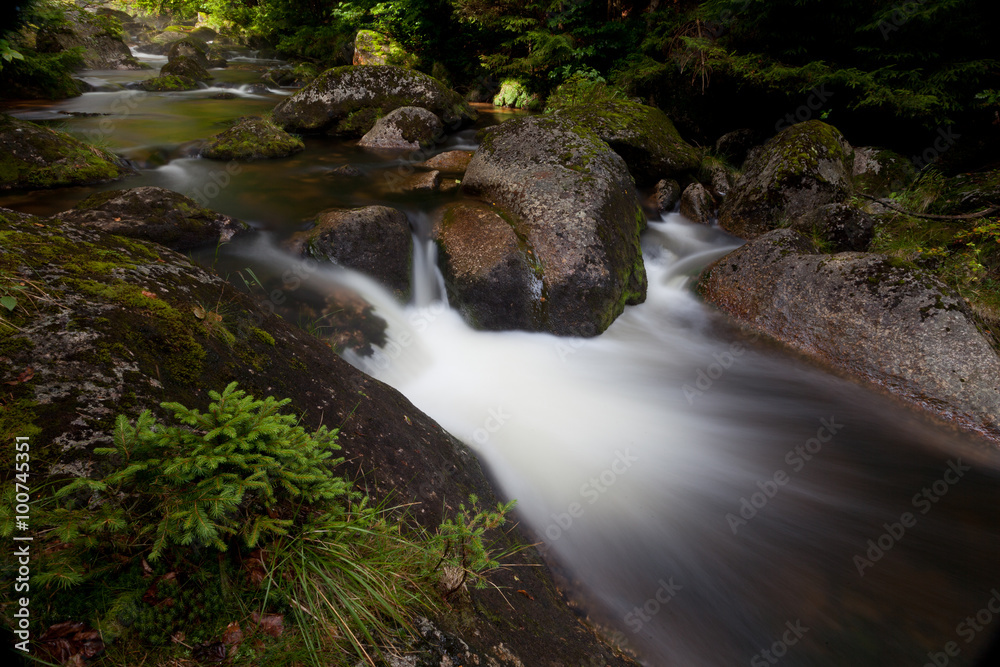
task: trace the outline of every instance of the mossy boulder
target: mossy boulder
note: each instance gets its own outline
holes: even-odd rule
[[[299,138],[289,134],[266,119],[256,116],[240,117],[231,128],[211,138],[201,152],[202,157],[223,160],[255,160],[285,157],[304,149],[304,142]]]
[[[358,145],[367,148],[394,149],[405,149],[414,150],[432,145],[443,137],[444,131],[441,121],[435,114],[421,107],[400,107],[379,118],[371,129],[360,140]]]
[[[202,207],[192,200],[178,193],[159,187],[146,186],[124,190],[106,191],[89,196],[70,210],[53,216],[83,228],[91,228],[118,235],[155,242],[177,251],[184,252],[203,245],[223,243],[250,229],[244,222]]]
[[[176,76],[189,78],[197,81],[207,82],[214,78],[198,60],[190,56],[176,56],[163,66],[160,71],[159,77]]]
[[[719,224],[731,233],[744,238],[752,238],[791,221],[817,207],[846,200],[853,194],[853,150],[836,128],[820,121],[809,121],[786,128],[748,158],[745,171],[720,207]]]
[[[209,59],[205,45],[199,41],[191,38],[188,38],[171,43],[167,52],[168,61],[173,61],[181,57],[187,57],[196,61],[204,68],[209,67]]]
[[[390,289],[402,300],[408,299],[410,292],[412,257],[412,235],[407,217],[403,212],[387,206],[367,206],[353,209],[330,209],[320,212],[312,229],[295,234],[287,243],[288,249],[295,254],[332,262],[368,275]]]
[[[93,14],[71,5],[61,5],[66,20],[58,23],[48,22],[41,27],[36,36],[35,47],[41,53],[59,53],[78,47],[83,49],[82,57],[84,69],[107,70],[137,70],[143,68],[142,64],[133,56],[123,40],[125,34],[118,19],[108,15]]]
[[[136,46],[137,51],[144,53],[163,55],[167,54],[172,43],[186,39],[187,37],[186,33],[179,31],[165,31],[153,36],[149,42],[142,43]]]
[[[191,31],[188,35],[189,39],[196,40],[203,43],[213,41],[217,39],[220,35],[214,30],[206,26],[201,26]]]
[[[459,95],[428,75],[416,71],[394,66],[347,66],[328,70],[307,86],[277,106],[274,111],[274,121],[289,131],[327,132],[335,135],[361,137],[370,130],[378,118],[399,107],[412,106],[425,108],[439,117],[450,132],[476,119],[476,113]]]
[[[533,110],[541,110],[542,102],[538,94],[530,91],[524,83],[514,79],[506,79],[501,84],[499,89],[492,99],[493,106]]]
[[[162,92],[195,90],[199,88],[198,81],[188,76],[174,75],[164,75],[162,74],[158,77],[137,82],[133,87],[150,92]]]
[[[507,121],[488,134],[471,161],[462,183],[463,190],[498,205],[509,218],[517,234],[534,256],[543,287],[537,298],[541,313],[539,327],[561,335],[594,336],[605,330],[628,304],[639,303],[645,299],[646,279],[638,236],[646,221],[625,163],[594,131],[565,117],[552,115],[528,117]]]
[[[595,105],[583,105],[563,108],[553,112],[593,131],[623,158],[638,185],[651,185],[664,178],[677,178],[697,169],[700,159],[695,149],[682,139],[670,119],[659,109],[638,103],[625,101],[610,101]]]
[[[354,39],[353,65],[396,66],[411,68],[416,67],[419,63],[419,58],[408,52],[395,40],[383,34],[370,30],[359,30]]]
[[[894,267],[885,255],[862,253],[817,254],[814,246],[796,231],[784,229],[766,233],[713,264],[700,286],[704,298],[753,330],[764,333],[804,353],[969,430],[1000,440],[1000,359],[975,324],[962,298],[927,272]]]
[[[537,330],[542,328],[540,303],[537,296],[543,286],[535,273],[534,259],[515,232],[509,221],[494,208],[484,203],[469,201],[447,205],[434,213],[433,237],[439,249],[438,259],[449,295],[449,303],[461,312],[466,320],[476,328],[488,330]]]
[[[121,157],[87,144],[67,134],[0,113],[0,191],[15,188],[46,188],[71,185],[80,185],[114,181],[136,173]]]

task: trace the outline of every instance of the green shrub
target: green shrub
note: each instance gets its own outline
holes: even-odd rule
[[[531,93],[523,83],[514,79],[506,79],[501,84],[500,90],[493,99],[493,105],[501,107],[510,107],[535,110],[541,107],[541,103],[537,94]]]

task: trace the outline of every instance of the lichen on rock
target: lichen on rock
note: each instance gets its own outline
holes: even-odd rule
[[[301,139],[286,132],[267,119],[256,116],[238,118],[231,128],[212,137],[201,151],[201,155],[206,158],[222,160],[254,160],[286,157],[304,149],[304,143]]]

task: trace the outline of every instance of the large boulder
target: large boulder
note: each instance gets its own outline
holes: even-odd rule
[[[755,239],[712,265],[700,286],[705,298],[741,322],[794,348],[975,432],[1000,440],[1000,358],[975,325],[962,298],[929,273],[894,267],[884,255],[864,253],[816,254],[814,246],[794,230],[775,230]]]
[[[313,229],[295,234],[287,244],[290,251],[301,256],[330,261],[366,274],[393,290],[404,301],[410,294],[412,255],[412,236],[407,217],[403,212],[389,207],[376,205],[352,209],[328,209],[318,214]]]
[[[694,170],[698,167],[700,159],[695,149],[682,139],[669,118],[659,109],[633,102],[623,101],[610,101],[597,105],[583,105],[564,108],[554,112],[593,131],[623,158],[638,185],[651,185],[664,178],[676,178]]]
[[[190,56],[176,56],[165,64],[160,71],[159,77],[177,76],[204,82],[210,81],[214,78],[198,60]]]
[[[433,170],[437,170],[443,173],[452,174],[461,174],[465,172],[473,155],[473,151],[459,150],[451,150],[436,155],[414,166],[418,168]]]
[[[328,70],[307,86],[277,106],[274,111],[274,120],[289,131],[321,131],[344,136],[362,136],[371,129],[377,119],[400,107],[413,106],[425,108],[437,115],[450,130],[476,119],[476,113],[459,95],[428,75],[416,71],[394,66],[347,66]]]
[[[443,126],[439,118],[433,113],[424,108],[408,106],[395,109],[376,121],[375,125],[362,137],[358,144],[360,147],[387,149],[406,149],[413,150],[430,146],[443,136]]]
[[[860,207],[847,203],[832,203],[811,210],[791,222],[791,228],[798,230],[829,247],[832,251],[864,251],[868,249],[874,236],[876,224],[875,218]]]
[[[289,134],[266,119],[255,116],[239,118],[231,128],[212,137],[201,151],[201,155],[206,158],[224,160],[253,160],[285,157],[304,149],[304,142],[299,138]]]
[[[202,67],[206,68],[210,66],[209,60],[205,46],[201,41],[189,37],[184,39],[172,42],[167,51],[168,61],[172,61],[180,57],[188,57],[198,62]]]
[[[595,132],[565,117],[551,115],[520,118],[503,123],[487,135],[469,165],[462,186],[464,190],[496,204],[510,215],[516,232],[534,256],[541,273],[543,287],[538,299],[542,316],[542,328],[561,335],[592,336],[603,332],[623,310],[625,305],[639,303],[645,299],[646,279],[638,236],[646,221],[625,163]]]
[[[47,22],[38,32],[35,43],[38,51],[49,53],[59,53],[81,46],[84,69],[105,70],[137,70],[145,68],[131,53],[123,40],[125,35],[118,19],[111,16],[92,14],[71,5],[60,5],[65,13],[66,22]]]
[[[188,76],[176,75],[162,75],[155,78],[143,80],[126,86],[126,88],[144,90],[148,92],[172,92],[196,90],[200,87],[198,81]]]
[[[885,149],[870,147],[859,147],[854,149],[853,175],[855,187],[860,191],[876,197],[882,197],[905,188],[914,180],[917,171],[912,162],[895,152]]]
[[[150,243],[0,209],[0,270],[34,290],[31,305],[3,315],[16,329],[5,328],[0,368],[6,429],[31,440],[32,492],[49,493],[51,481],[72,476],[96,476],[106,473],[93,449],[109,446],[117,414],[134,419],[147,408],[160,420],[171,420],[174,413],[160,404],[168,400],[204,411],[210,390],[220,390],[232,381],[257,398],[273,396],[292,400],[282,412],[300,415],[302,426],[310,432],[323,425],[339,427],[338,442],[347,461],[340,473],[355,479],[357,488],[392,505],[407,504],[407,516],[431,532],[474,493],[485,508],[498,502],[474,454],[393,389],[355,369],[333,353],[327,343],[274,315],[272,302],[258,302],[180,254]],[[595,658],[608,667],[635,665],[612,652],[566,605],[535,550],[514,544],[524,536],[493,531],[484,537],[498,549],[514,553],[503,561],[511,566],[488,576],[498,588],[468,589],[461,611],[443,611],[436,619],[440,631],[431,640],[456,648],[452,664],[583,665]],[[427,646],[412,650],[422,664],[443,664]],[[31,598],[41,607],[52,605],[54,590],[41,587]]]
[[[475,327],[488,330],[539,329],[542,311],[538,298],[542,285],[535,273],[533,256],[523,246],[509,221],[487,204],[471,201],[464,201],[445,206],[435,213],[433,235],[439,249],[438,257],[449,295],[449,301]]]
[[[184,252],[203,245],[227,242],[237,235],[250,229],[244,222],[202,207],[187,197],[173,191],[158,187],[148,186],[102,192],[89,196],[70,210],[54,216],[83,228],[91,228],[118,235],[152,241],[177,251]]]
[[[90,184],[117,180],[136,173],[123,159],[113,154],[82,142],[68,134],[0,113],[0,190],[16,188],[47,188],[61,186]]]
[[[731,233],[744,238],[752,238],[791,221],[812,209],[827,204],[844,201],[852,195],[853,150],[836,128],[820,121],[810,121],[789,127],[771,139],[748,159],[745,171],[720,207],[719,224]]]

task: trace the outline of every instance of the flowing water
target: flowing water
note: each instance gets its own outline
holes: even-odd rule
[[[460,194],[413,195],[395,192],[384,175],[406,171],[406,163],[330,140],[308,139],[306,151],[285,160],[230,165],[193,158],[188,143],[216,132],[232,117],[269,110],[286,90],[214,100],[215,89],[171,94],[99,93],[19,112],[37,118],[63,116],[70,132],[101,132],[110,147],[144,164],[140,177],[107,186],[6,194],[0,204],[42,214],[63,210],[95,190],[155,184],[202,198],[213,208],[251,222],[261,233],[206,254],[225,275],[249,268],[267,285],[304,265],[280,250],[280,242],[322,208],[384,202],[406,211],[415,229],[414,301],[404,306],[369,279],[338,268],[310,270],[291,296],[298,303],[316,302],[333,289],[351,289],[365,297],[388,323],[388,341],[368,357],[346,352],[347,360],[402,391],[411,401],[475,450],[506,496],[518,499],[518,516],[565,578],[569,594],[649,665],[710,666],[755,665],[971,665],[1000,624],[1000,492],[997,451],[936,427],[895,403],[731,328],[693,295],[691,275],[738,245],[732,236],[670,216],[651,223],[643,242],[650,291],[644,304],[630,308],[598,339],[569,339],[534,333],[473,331],[448,307],[427,234],[430,211]],[[360,186],[328,178],[330,167],[351,162],[368,176]],[[150,73],[92,73],[93,78],[118,82]],[[235,86],[250,82],[248,72],[225,72]],[[438,148],[472,145],[471,131]],[[65,116],[64,111],[112,114],[108,116]]]

